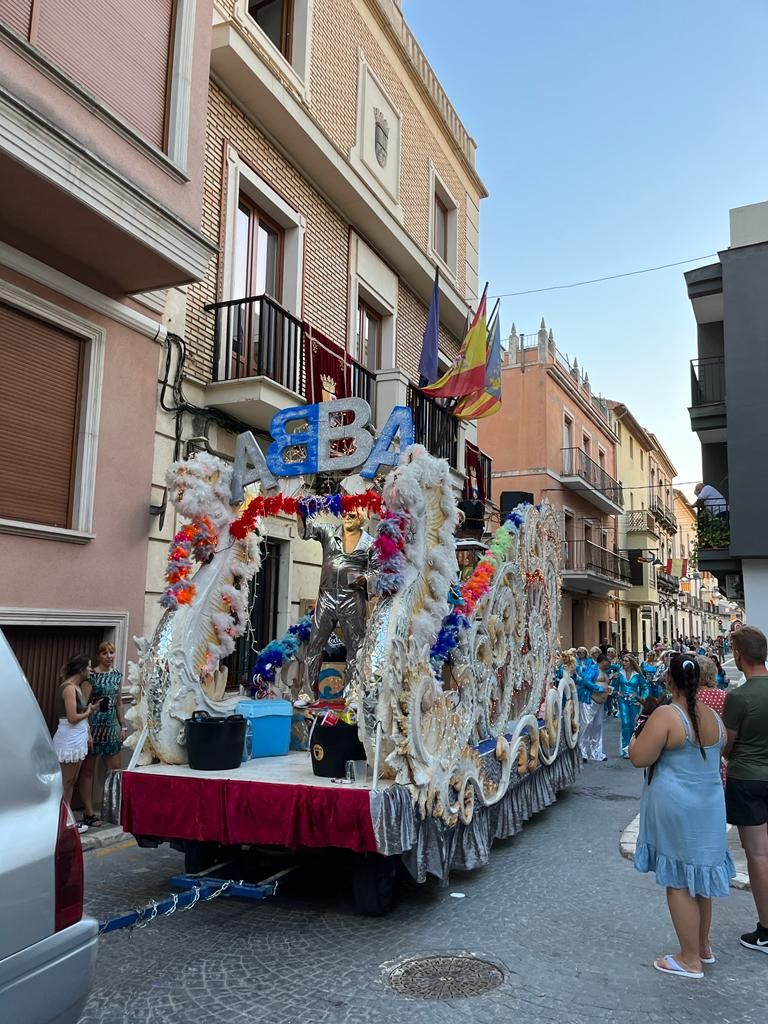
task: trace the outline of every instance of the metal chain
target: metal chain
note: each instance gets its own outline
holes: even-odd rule
[[[181,895],[174,893],[167,899],[159,903],[153,898],[148,906],[135,910],[124,915],[117,915],[100,922],[99,933],[126,928],[133,930],[145,928],[159,916],[169,917],[176,912],[182,913],[191,909],[201,900],[208,902],[222,895],[231,885],[238,884],[233,880],[225,880],[218,888],[211,892],[207,892],[208,886],[199,885]]]

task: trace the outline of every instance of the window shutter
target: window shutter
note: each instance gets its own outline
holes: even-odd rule
[[[29,36],[33,0],[0,0],[0,20],[27,40]]]
[[[39,22],[35,45],[64,71],[157,147],[163,149],[165,142],[166,100],[175,0],[98,0],[67,0],[39,0]]]
[[[81,369],[85,342],[80,338],[0,302],[0,517],[65,528],[71,526],[71,501],[77,442]]]

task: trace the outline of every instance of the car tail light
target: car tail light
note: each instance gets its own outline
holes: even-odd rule
[[[82,847],[74,816],[67,802],[62,799],[61,804],[57,839],[55,853],[55,931],[59,931],[80,921],[83,915],[84,875]]]

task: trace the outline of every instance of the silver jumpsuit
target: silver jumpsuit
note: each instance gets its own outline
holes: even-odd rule
[[[343,527],[314,523],[310,520],[303,523],[303,539],[312,539],[320,542],[323,549],[323,558],[320,583],[306,658],[307,684],[316,695],[322,653],[328,639],[337,625],[341,625],[347,652],[346,671],[346,685],[351,686],[354,680],[357,655],[365,634],[368,590],[377,570],[377,558],[372,536],[364,530],[354,551],[345,554],[342,541]],[[363,575],[366,581],[363,585],[355,585],[354,580]]]

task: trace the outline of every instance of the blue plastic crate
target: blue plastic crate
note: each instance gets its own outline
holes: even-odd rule
[[[247,731],[250,740],[252,757],[283,756],[289,752],[293,708],[290,700],[248,699],[237,703],[236,712],[244,716],[248,724]],[[246,737],[246,750],[249,742]]]

